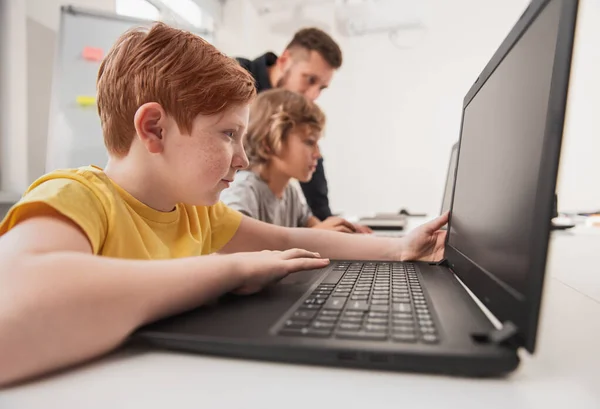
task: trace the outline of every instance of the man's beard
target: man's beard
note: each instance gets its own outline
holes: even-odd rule
[[[281,78],[277,81],[276,88],[284,88],[284,87],[287,83],[289,79],[290,74],[290,70],[288,68],[283,74]]]

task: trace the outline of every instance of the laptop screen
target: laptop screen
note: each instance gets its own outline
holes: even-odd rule
[[[455,177],[456,166],[458,155],[458,143],[456,143],[452,146],[450,159],[447,174],[440,215],[450,210],[451,205],[453,188]]]
[[[543,147],[562,1],[550,1],[533,20],[464,109],[459,158],[448,244],[517,299],[524,300],[527,293],[527,277],[534,252],[532,247],[533,221]]]

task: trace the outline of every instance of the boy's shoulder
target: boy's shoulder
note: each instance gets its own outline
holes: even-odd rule
[[[93,166],[85,166],[77,168],[57,169],[42,176],[33,182],[24,193],[23,199],[36,192],[43,191],[45,195],[62,194],[68,194],[72,195],[81,192],[91,193],[100,198],[114,196],[118,194],[109,179],[100,167]]]

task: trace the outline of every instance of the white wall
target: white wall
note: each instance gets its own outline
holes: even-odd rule
[[[26,27],[25,22],[26,8],[24,3],[20,0],[0,0],[0,101],[0,191],[21,192],[27,181],[27,144],[26,111],[27,107],[26,54]]]
[[[217,28],[215,36],[215,46],[225,53],[232,56],[249,57],[260,54],[264,52],[265,40],[269,34],[263,27],[261,20],[253,7],[248,0],[227,0],[224,4],[221,14],[222,20]]]
[[[77,6],[86,8],[111,12],[115,12],[115,0],[26,0],[27,10],[27,16],[32,19],[42,24],[56,32],[59,27],[60,6],[67,5]]]
[[[580,4],[580,9],[576,39],[576,45],[572,69],[568,115],[563,144],[558,192],[559,196],[559,210],[569,211],[576,210],[595,211],[600,209],[600,163],[598,159],[600,151],[600,0],[582,0]]]
[[[317,100],[328,114],[328,127],[322,144],[333,210],[355,215],[381,211],[396,211],[402,206],[416,212],[435,214],[439,211],[451,144],[458,138],[463,97],[477,76],[528,4],[526,0],[481,1],[477,0],[430,0],[426,16],[428,30],[416,47],[405,49],[395,49],[385,35],[371,35],[360,38],[344,38],[332,32],[344,51],[344,64],[327,91]],[[598,147],[598,123],[592,111],[599,108],[598,73],[600,26],[597,16],[586,15],[582,20],[596,19],[596,28],[588,21],[579,41],[580,58],[575,69],[574,101],[568,129],[559,205],[561,209],[600,207],[600,189],[581,189],[582,170],[586,169],[590,186],[600,172],[600,167],[590,159],[598,150],[586,149],[590,146]],[[238,36],[233,32],[226,33],[230,38],[241,37],[240,44],[251,42],[243,55],[254,57],[267,50],[281,51],[291,36],[274,35],[263,28],[266,18],[259,18],[255,13],[251,20],[231,24],[228,30],[238,28],[244,35]],[[306,9],[307,16],[331,22],[332,6],[325,5]],[[264,34],[246,39],[245,34],[259,27]],[[593,1],[598,9],[597,0],[583,0],[587,14]],[[590,64],[591,57],[583,54],[594,54],[595,66]],[[226,9],[224,16],[226,22],[230,16]],[[582,84],[593,84],[589,89]],[[236,0],[238,4],[248,0]]]

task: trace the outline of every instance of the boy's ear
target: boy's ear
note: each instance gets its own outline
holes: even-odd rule
[[[160,104],[153,102],[149,103],[145,103],[138,108],[134,117],[134,123],[137,135],[146,148],[151,153],[161,153],[164,148],[164,138],[167,119],[166,113]]]

